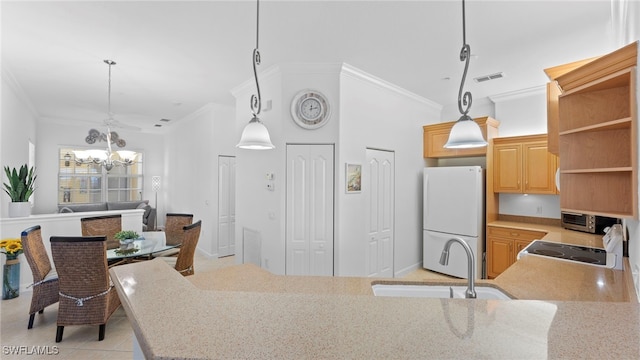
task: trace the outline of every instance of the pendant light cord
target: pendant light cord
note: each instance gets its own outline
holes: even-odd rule
[[[111,123],[113,119],[111,109],[111,67],[117,63],[112,60],[103,60],[109,66],[108,75],[108,112],[109,122]],[[111,133],[110,126],[107,126],[107,140],[108,156],[107,161],[111,162],[110,161],[110,157],[112,152],[111,141]]]
[[[466,42],[466,35],[465,12],[465,0],[462,0],[463,39],[463,45],[460,54],[460,61],[465,61],[465,65],[463,74],[459,90],[458,97],[458,107],[459,111],[463,116],[460,118],[468,117],[468,113],[470,109],[472,102],[472,95],[469,90],[463,93],[463,90],[465,82],[470,60],[470,46]],[[463,109],[463,105],[466,107]]]
[[[258,80],[257,71],[257,65],[260,65],[261,60],[260,53],[258,49],[259,45],[259,0],[256,0],[257,6],[256,31],[256,47],[253,51],[253,68],[254,76],[256,84],[257,92],[257,97],[255,94],[251,96],[250,102],[253,115],[255,117],[260,114],[261,108],[261,99],[260,88]]]

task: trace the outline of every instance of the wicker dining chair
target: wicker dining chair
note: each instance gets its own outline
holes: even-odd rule
[[[81,222],[82,236],[107,236],[106,245],[107,249],[114,249],[120,246],[119,240],[115,239],[115,234],[122,230],[121,214],[116,215],[110,215],[93,217],[81,218]]]
[[[52,266],[41,236],[41,227],[37,225],[26,229],[21,234],[21,240],[24,253],[31,270],[33,277],[31,303],[29,313],[28,329],[32,329],[36,312],[42,314],[47,306],[57,303],[59,298],[58,276],[56,271]]]
[[[57,321],[56,342],[61,342],[65,326],[76,325],[99,325],[99,341],[104,340],[106,324],[112,314],[120,305],[119,297],[109,277],[106,252],[106,236],[91,236],[90,237],[52,236],[50,240],[53,260],[57,270],[59,279],[59,304]]]
[[[183,227],[192,224],[193,218],[193,214],[177,213],[167,213],[165,223],[165,236],[167,245],[178,245],[182,243],[183,231]],[[155,254],[152,256],[156,257],[177,256],[180,250],[180,246],[175,248],[169,249]]]
[[[177,257],[160,257],[184,276],[193,275],[194,273],[194,258],[195,252],[200,235],[201,227],[201,222],[200,220],[195,223],[183,227],[183,234],[181,247]]]
[[[182,242],[183,231],[183,227],[189,225],[193,223],[193,214],[173,213],[166,213],[165,227],[166,245],[176,245]]]

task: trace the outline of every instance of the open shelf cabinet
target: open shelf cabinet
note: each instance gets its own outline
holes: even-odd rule
[[[562,211],[567,211],[627,218],[638,218],[637,185],[637,143],[636,66],[631,66],[611,72],[603,72],[602,59],[606,60],[608,56],[620,56],[615,52],[574,70],[590,80],[581,82],[575,81],[576,75],[571,73],[566,74],[573,79],[570,86],[564,87],[558,103],[559,119],[560,186]],[[562,86],[562,76],[557,81]],[[629,47],[625,47],[625,54],[628,54]]]

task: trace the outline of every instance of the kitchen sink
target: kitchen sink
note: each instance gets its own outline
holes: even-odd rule
[[[375,296],[400,297],[413,297],[436,298],[451,298],[451,288],[453,291],[453,298],[465,298],[466,285],[457,285],[453,286],[445,285],[433,285],[421,284],[417,285],[399,284],[373,284],[372,289]],[[477,295],[477,299],[485,299],[512,300],[512,297],[497,288],[486,286],[480,286],[476,285],[475,290]]]

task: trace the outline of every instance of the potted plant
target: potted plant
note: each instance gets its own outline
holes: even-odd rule
[[[31,211],[31,204],[28,202],[35,189],[35,184],[36,176],[34,167],[28,168],[26,164],[20,167],[19,171],[15,168],[11,169],[6,165],[4,169],[9,182],[4,184],[4,191],[8,194],[11,199],[11,203],[9,205],[9,217],[20,217],[29,216]]]
[[[133,249],[134,245],[133,242],[134,240],[139,238],[139,235],[134,231],[128,230],[124,230],[126,231],[121,231],[117,233],[114,235],[115,239],[119,240],[120,244],[120,250],[128,250]]]

